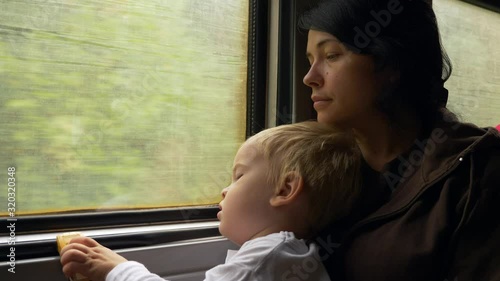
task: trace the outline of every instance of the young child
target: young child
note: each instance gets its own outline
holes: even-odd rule
[[[225,264],[219,265],[207,271],[205,280],[313,280],[317,281],[330,280],[321,262],[317,244],[306,240],[313,237],[318,231],[331,222],[348,214],[359,193],[360,185],[360,165],[361,157],[353,136],[349,133],[337,131],[326,125],[313,122],[290,124],[265,130],[248,139],[240,148],[235,157],[231,184],[222,190],[222,200],[219,205],[221,211],[216,215],[220,221],[219,229],[221,234],[242,247],[233,255],[227,257]],[[141,264],[126,259],[99,244],[95,240],[85,237],[79,237],[71,240],[70,244],[61,250],[61,259],[64,275],[69,276],[79,273],[94,281],[165,280],[151,273]]]

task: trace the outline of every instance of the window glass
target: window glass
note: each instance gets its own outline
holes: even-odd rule
[[[216,0],[95,1],[85,0],[29,0],[23,1],[2,1],[0,12],[0,170],[3,187],[0,199],[7,206],[8,167],[16,167],[16,215],[82,210],[96,210],[165,207],[213,204],[220,200],[220,191],[230,180],[233,155],[245,137],[246,111],[248,1]],[[3,207],[0,214],[7,215]]]
[[[500,49],[497,44],[500,40],[500,13],[464,2],[452,0],[433,1],[433,6],[436,11],[443,44],[453,64],[453,74],[445,85],[449,91],[449,98],[448,107],[464,121],[474,123],[480,126],[495,126],[500,124]]]

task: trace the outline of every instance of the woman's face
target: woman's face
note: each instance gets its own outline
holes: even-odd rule
[[[381,114],[375,107],[375,99],[387,84],[389,77],[386,71],[375,71],[373,58],[368,55],[357,54],[349,50],[334,36],[325,32],[310,30],[308,35],[307,52],[307,57],[310,63],[310,69],[302,81],[312,89],[312,98],[318,117],[318,122],[345,127],[355,128],[361,126]]]

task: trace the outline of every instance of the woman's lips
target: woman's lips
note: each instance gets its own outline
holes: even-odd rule
[[[312,99],[314,103],[313,105],[316,111],[317,110],[327,107],[332,101],[332,99],[319,96],[316,96],[314,95],[310,98]]]

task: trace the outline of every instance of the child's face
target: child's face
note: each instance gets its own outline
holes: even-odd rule
[[[255,145],[251,142],[247,141],[239,150],[235,156],[233,168],[232,183],[222,191],[223,200],[219,204],[221,211],[216,215],[220,221],[219,231],[230,240],[240,245],[251,239],[269,234],[267,231],[273,224],[273,209],[269,203],[274,194],[274,187],[270,185],[267,180],[267,172],[269,168],[269,163],[264,158]]]

